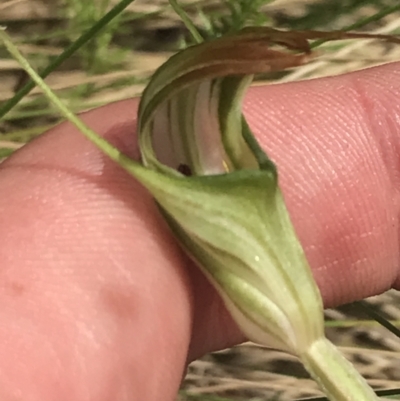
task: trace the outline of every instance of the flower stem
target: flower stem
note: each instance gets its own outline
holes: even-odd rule
[[[363,377],[359,374],[351,363],[347,361],[337,348],[326,338],[321,338],[313,343],[306,352],[298,356],[312,377],[318,384],[331,401],[375,401],[379,399]]]

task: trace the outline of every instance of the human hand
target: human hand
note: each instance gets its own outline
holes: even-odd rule
[[[186,363],[204,353],[239,342],[243,338],[226,312],[218,296],[176,244],[148,193],[129,175],[105,157],[74,128],[65,123],[58,126],[11,157],[0,166],[0,217],[0,259],[2,263],[0,291],[1,318],[0,331],[0,399],[31,401],[69,400],[80,401],[126,400],[171,401],[175,397]],[[327,306],[333,306],[379,293],[393,286],[400,289],[398,224],[400,165],[400,67],[399,63],[339,77],[291,84],[252,88],[246,100],[245,114],[260,142],[277,165],[287,205]],[[139,157],[134,130],[137,99],[109,105],[84,114],[83,119],[98,132],[133,157]]]

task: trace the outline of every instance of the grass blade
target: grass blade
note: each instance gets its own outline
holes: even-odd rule
[[[400,338],[400,329],[398,328],[380,314],[376,309],[376,308],[369,304],[368,302],[364,301],[358,301],[353,304],[353,306],[362,311],[375,320],[399,338]]]
[[[76,41],[69,46],[44,69],[40,74],[40,78],[45,78],[73,54],[90,40],[114,18],[120,13],[129,5],[136,0],[122,0],[115,6],[87,31],[82,34]],[[33,80],[31,80],[26,84],[10,99],[3,104],[0,108],[0,119],[14,107],[26,95],[34,88],[36,84]]]
[[[387,7],[368,17],[362,18],[356,22],[345,27],[340,30],[345,31],[351,31],[359,29],[369,24],[369,23],[378,21],[387,16],[395,12],[400,10],[400,4],[396,4],[395,6]],[[323,38],[314,42],[311,46],[312,49],[326,42]]]
[[[194,24],[183,9],[179,4],[177,0],[169,0],[169,2],[171,6],[176,13],[182,20],[184,24],[190,33],[195,42],[199,44],[203,42],[204,40],[203,38],[197,29]]]

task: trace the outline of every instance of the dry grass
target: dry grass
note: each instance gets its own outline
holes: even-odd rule
[[[158,66],[178,48],[177,39],[182,31],[182,25],[177,17],[169,10],[154,17],[135,21],[135,29],[130,26],[124,37],[120,37],[120,41],[124,42],[125,56],[121,65],[103,73],[92,75],[89,71],[84,71],[78,58],[73,58],[60,69],[51,74],[47,81],[64,99],[71,100],[77,111],[84,110],[103,104],[139,95],[143,89],[147,79]],[[23,42],[30,35],[49,34],[60,26],[68,27],[68,21],[61,17],[60,6],[63,2],[39,0],[10,0],[0,4],[0,23],[7,23],[15,38],[21,40],[20,47],[30,59],[36,68],[43,68],[52,57],[61,53],[65,44],[62,40],[51,40],[35,43]],[[346,45],[335,51],[328,50],[333,46],[326,46],[326,53],[311,63],[281,78],[282,82],[335,74],[397,59],[400,53],[400,47],[379,44],[364,40]],[[8,133],[22,129],[44,126],[55,120],[52,109],[47,115],[51,118],[29,118],[29,110],[40,110],[44,112],[47,104],[40,96],[38,90],[33,90],[21,103],[23,107],[17,108],[7,116],[8,123],[0,123],[0,131]],[[12,97],[16,90],[24,82],[25,76],[13,60],[2,58],[0,62],[0,102]],[[301,15],[307,11],[306,6],[313,0],[279,0],[266,7],[266,12],[278,19],[286,14]],[[167,4],[166,0],[151,1],[137,0],[128,8],[133,12],[153,13]],[[400,27],[400,17],[392,15],[376,28],[376,32],[392,32]],[[209,0],[204,2],[209,10],[215,10],[221,2]],[[200,1],[191,0],[184,3],[196,4]],[[374,12],[373,6],[363,12]],[[83,93],[89,85],[91,93]],[[194,7],[191,14],[195,18],[196,14]]]
[[[286,401],[322,395],[314,382],[308,378],[307,373],[294,357],[280,352],[270,350],[251,343],[247,343],[230,350],[207,356],[201,360],[195,362],[190,366],[183,386],[187,391],[188,396],[181,400],[191,400],[191,395],[211,395],[234,400],[275,400],[275,396],[279,400]],[[327,327],[328,338],[336,344],[340,346],[347,358],[355,364],[360,372],[375,389],[388,389],[398,387],[400,380],[400,340],[381,327],[369,321],[365,321],[365,316],[345,307],[340,310],[327,310],[326,315],[328,321],[338,321],[338,327]],[[400,322],[400,311],[398,307],[400,300],[400,293],[391,291],[381,296],[372,298],[370,302],[379,308],[390,319]],[[207,397],[201,399],[206,401]]]

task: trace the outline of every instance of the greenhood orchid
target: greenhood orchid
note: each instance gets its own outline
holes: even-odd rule
[[[227,36],[213,42],[191,47],[173,57],[157,71],[144,93],[140,104],[138,130],[142,160],[145,165],[170,177],[175,183],[151,189],[172,229],[185,247],[217,288],[246,335],[259,342],[296,354],[298,349],[305,349],[323,333],[322,304],[302,251],[293,231],[278,186],[276,168],[259,147],[241,114],[241,101],[246,88],[251,82],[252,76],[244,75],[245,71],[256,72],[269,71],[304,62],[305,55],[287,54],[270,49],[266,40],[250,31],[238,36]],[[179,172],[183,165],[189,177]]]
[[[222,297],[228,309],[245,335],[251,340],[298,356],[310,373],[330,399],[336,401],[371,401],[377,399],[375,393],[325,337],[322,300],[301,245],[290,220],[279,185],[277,169],[258,144],[241,112],[242,99],[255,74],[280,70],[303,64],[312,56],[307,39],[321,38],[326,40],[366,37],[362,34],[305,32],[295,33],[278,31],[265,28],[249,28],[239,33],[190,47],[170,58],[154,75],[143,94],[139,108],[138,131],[142,164],[129,159],[96,135],[65,110],[56,98],[51,99],[92,141],[126,169],[150,191],[176,237],[187,252],[198,264]],[[4,32],[0,32],[5,44],[49,96],[53,96],[12,45]],[[400,41],[391,37],[375,35],[380,39]],[[274,45],[287,48],[290,52],[270,47]]]
[[[252,81],[252,74],[280,70],[304,63],[311,56],[311,50],[305,37],[283,32],[252,28],[235,35],[227,36],[211,42],[194,46],[176,55],[157,71],[145,91],[140,104],[138,130],[143,164],[171,180],[162,185],[147,186],[157,201],[163,214],[176,236],[189,254],[199,265],[223,298],[227,307],[244,333],[253,341],[297,355],[331,400],[376,400],[376,396],[354,369],[324,336],[323,309],[321,298],[302,248],[289,218],[278,183],[277,169],[258,144],[241,113],[241,103],[246,89]],[[288,53],[269,48],[274,43],[300,52]],[[339,39],[344,34],[336,33]]]

